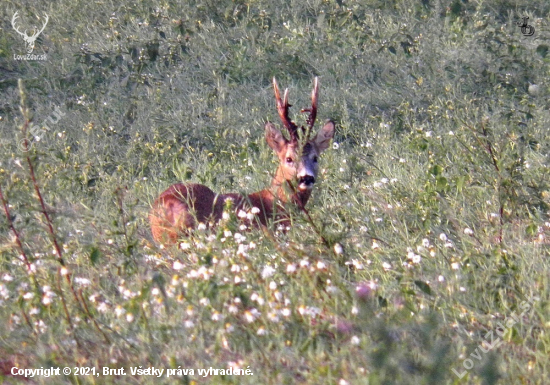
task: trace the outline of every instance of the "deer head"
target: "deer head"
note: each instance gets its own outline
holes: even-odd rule
[[[26,32],[21,32],[15,23],[18,17],[18,12],[15,12],[11,21],[12,25],[16,32],[22,36],[25,42],[26,49],[29,54],[33,52],[36,40],[41,33],[42,33],[46,26],[48,22],[49,18],[47,14],[45,14],[45,21],[41,31],[36,28],[34,30],[35,32],[29,37]]]
[[[300,110],[309,114],[306,120],[307,127],[301,126],[301,136],[298,127],[289,117],[289,110],[291,106],[288,101],[288,89],[286,89],[282,100],[276,79],[274,77],[273,84],[278,112],[284,127],[288,132],[289,137],[285,138],[279,129],[273,124],[269,122],[265,125],[266,142],[276,153],[280,162],[274,181],[275,185],[289,184],[300,193],[305,195],[306,201],[316,179],[318,171],[318,158],[323,151],[327,149],[335,131],[335,124],[329,120],[320,131],[311,140],[310,138],[316,118],[319,86],[318,79],[315,78],[312,94],[311,108]],[[302,199],[302,204],[306,202]]]

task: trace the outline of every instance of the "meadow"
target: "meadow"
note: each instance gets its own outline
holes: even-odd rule
[[[550,380],[550,307],[549,302],[550,240],[550,53],[550,3],[540,0],[437,1],[319,0],[191,0],[100,1],[58,0],[45,2],[1,0],[0,23],[0,383],[59,384],[547,384]],[[278,163],[265,141],[263,127],[267,120],[279,125],[271,78],[289,88],[294,121],[305,124],[299,109],[308,106],[314,76],[319,78],[320,92],[317,130],[327,118],[337,122],[335,140],[320,160],[321,174],[305,213],[295,209],[290,232],[242,228],[234,211],[213,230],[199,229],[172,248],[154,243],[146,217],[156,196],[176,181],[200,182],[218,192],[254,192],[268,186]],[[49,19],[32,52],[46,60],[17,60],[26,53],[25,42],[11,24],[16,11],[20,17],[14,23],[29,34]],[[68,367],[70,374],[27,372],[23,370]],[[138,370],[152,368],[164,370],[160,378]]]

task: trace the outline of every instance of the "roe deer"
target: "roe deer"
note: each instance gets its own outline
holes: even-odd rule
[[[285,138],[279,129],[269,122],[265,126],[265,137],[268,144],[276,153],[280,162],[270,187],[247,196],[236,193],[217,194],[204,185],[191,183],[180,183],[172,185],[156,199],[149,217],[153,236],[158,243],[175,243],[179,235],[201,223],[207,224],[211,222],[216,223],[222,218],[224,206],[227,199],[232,199],[236,212],[242,209],[258,213],[255,224],[267,225],[270,220],[277,220],[286,227],[291,224],[284,206],[292,202],[302,209],[309,199],[318,171],[318,156],[327,149],[335,131],[335,124],[329,120],[313,139],[309,139],[317,115],[318,81],[315,77],[311,107],[300,111],[309,113],[307,120],[307,128],[302,127],[302,136],[298,131],[298,127],[289,117],[288,89],[286,89],[282,100],[277,82],[274,77],[273,83],[278,113],[284,126],[288,132],[289,138]]]

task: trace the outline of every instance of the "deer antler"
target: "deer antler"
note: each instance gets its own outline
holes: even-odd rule
[[[293,123],[289,117],[289,107],[292,107],[288,102],[288,89],[285,89],[283,100],[281,98],[279,89],[277,81],[274,76],[273,80],[273,84],[278,112],[282,122],[285,127],[288,131],[292,141],[298,141],[298,136],[297,127],[295,123]]]
[[[289,117],[289,107],[292,107],[288,102],[288,89],[285,89],[284,96],[281,101],[280,92],[277,81],[274,76],[273,83],[278,112],[283,124],[289,133],[292,141],[298,141],[298,127]],[[301,110],[302,114],[308,111],[309,115],[306,121],[309,128],[307,131],[303,126],[301,130],[309,135],[315,123],[317,112],[319,84],[318,79],[316,76],[314,80],[314,85],[311,96],[312,102],[311,107]]]
[[[317,112],[318,97],[319,87],[318,79],[316,76],[314,80],[314,85],[311,96],[312,102],[311,107],[306,109],[302,109],[301,111],[302,113],[309,112],[309,117],[308,115],[307,121],[306,119],[309,129],[310,133],[315,123]]]
[[[26,34],[26,29],[25,32],[20,32],[18,28],[15,24],[16,21],[19,16],[18,15],[18,11],[16,11],[11,20],[12,26],[16,31],[18,33],[25,38],[29,37]]]

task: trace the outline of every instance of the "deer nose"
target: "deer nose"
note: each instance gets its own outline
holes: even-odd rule
[[[305,175],[307,176],[300,177],[298,181],[299,181],[300,184],[304,184],[307,186],[314,184],[315,180],[315,178],[314,177],[310,175]]]

